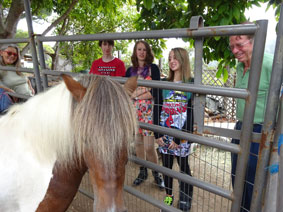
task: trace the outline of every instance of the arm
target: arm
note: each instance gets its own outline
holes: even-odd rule
[[[13,90],[7,87],[2,84],[0,84],[0,88],[1,88],[8,92],[15,92]]]

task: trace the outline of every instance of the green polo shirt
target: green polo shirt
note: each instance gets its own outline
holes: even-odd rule
[[[254,123],[263,123],[266,104],[268,93],[269,88],[272,69],[273,59],[273,55],[272,55],[268,53],[264,53],[264,55],[261,74],[260,78],[258,94],[256,103],[256,107],[254,119]],[[237,70],[236,83],[235,87],[238,88],[246,89],[248,87],[249,71],[248,69],[244,76],[243,74],[244,68],[244,64],[240,62],[237,66]],[[244,113],[245,101],[244,99],[237,99],[236,103],[237,101],[236,116],[237,120],[242,121]]]

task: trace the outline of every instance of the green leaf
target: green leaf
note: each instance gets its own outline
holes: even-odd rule
[[[219,69],[218,70],[216,74],[216,77],[219,79],[221,77],[223,69],[221,68]]]
[[[153,4],[152,0],[144,0],[143,3],[144,1],[144,5],[147,10],[150,10],[152,7],[152,2]]]
[[[240,18],[240,9],[239,11],[238,7],[234,7],[233,10],[233,15],[238,21]]]
[[[227,10],[227,5],[226,4],[222,4],[219,8],[218,13],[222,14],[223,13]]]
[[[229,75],[228,73],[228,70],[225,68],[224,68],[222,73],[223,79],[224,84],[227,80]]]
[[[213,38],[217,41],[221,39],[221,37],[220,36],[216,36]]]

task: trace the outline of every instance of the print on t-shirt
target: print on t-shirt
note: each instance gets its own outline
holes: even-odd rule
[[[116,71],[116,67],[112,66],[113,67],[109,66],[111,67],[107,66],[98,66],[98,72],[102,75],[111,75],[111,72],[115,72]]]

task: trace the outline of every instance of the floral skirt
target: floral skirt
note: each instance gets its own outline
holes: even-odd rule
[[[138,121],[151,124],[153,123],[153,100],[135,100],[134,103],[134,105],[136,109],[136,113]],[[154,134],[152,131],[144,129],[139,128],[139,133],[144,136],[153,136]]]

